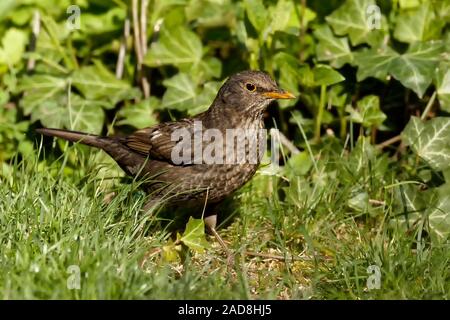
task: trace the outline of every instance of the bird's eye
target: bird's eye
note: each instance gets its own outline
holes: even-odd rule
[[[255,85],[251,83],[247,83],[245,86],[248,91],[252,92],[256,90],[256,86]]]

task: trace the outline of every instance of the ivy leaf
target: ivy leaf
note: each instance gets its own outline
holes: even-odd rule
[[[381,111],[379,97],[374,95],[366,96],[357,102],[358,109],[356,110],[350,107],[346,109],[350,114],[350,116],[353,122],[360,123],[366,128],[375,127],[379,127],[384,121],[388,117]]]
[[[244,4],[248,18],[255,29],[262,35],[263,32],[267,22],[268,22],[267,16],[267,12],[262,0],[244,0]]]
[[[15,0],[2,0],[0,3],[0,21],[2,21],[4,17],[8,15],[18,4]]]
[[[188,114],[192,116],[207,110],[212,103],[216,96],[218,91],[223,83],[221,82],[215,81],[211,81],[204,84],[202,92],[195,97],[191,108],[187,110]]]
[[[435,12],[439,15],[439,19],[448,23],[450,22],[450,1],[446,0],[438,2],[436,2],[434,4],[435,8]]]
[[[181,111],[185,111],[190,109],[193,105],[193,101],[196,95],[196,87],[194,82],[188,74],[184,73],[178,73],[178,74],[170,78],[163,81],[164,85],[167,89],[162,99],[161,108],[174,109]]]
[[[450,69],[446,68],[439,68],[437,75],[436,84],[436,89],[441,109],[447,112],[450,112]]]
[[[179,252],[181,251],[181,245],[176,243],[171,239],[170,239],[167,244],[162,247],[162,254],[164,261],[169,262],[175,262],[179,260],[180,258]],[[181,237],[180,236],[177,232],[177,238]]]
[[[357,193],[352,197],[348,200],[347,204],[349,207],[357,212],[367,212],[369,208],[369,196],[367,192],[363,191]]]
[[[105,118],[105,115],[102,106],[104,105],[100,102],[85,99],[75,94],[71,94],[70,104],[62,115],[64,119],[64,126],[69,129],[79,131],[97,134],[101,132]]]
[[[316,48],[316,53],[318,61],[330,61],[330,65],[335,68],[341,68],[344,64],[353,62],[353,55],[348,42],[347,38],[343,37],[339,38],[334,36],[330,28],[326,25],[323,25],[315,30],[314,35],[319,41]]]
[[[345,79],[340,73],[329,66],[325,65],[316,65],[314,69],[313,68],[314,81],[315,85],[321,86],[322,85],[328,86],[344,81]]]
[[[418,7],[420,5],[420,1],[422,0],[399,0],[399,2],[400,8],[405,9],[410,9]]]
[[[443,243],[449,238],[450,234],[450,195],[441,193],[439,199],[436,204],[430,207],[427,211],[430,232],[432,241],[439,243]]]
[[[37,105],[35,109],[32,110],[31,117],[31,121],[34,122],[40,120],[44,127],[57,128],[64,127],[67,115],[67,109],[64,108],[65,98],[64,94],[60,94],[50,99],[48,99]]]
[[[355,63],[358,67],[357,76],[357,81],[361,81],[369,77],[373,77],[384,81],[387,77],[392,65],[393,61],[399,56],[397,52],[388,47],[382,47],[380,48],[375,48],[355,53]]]
[[[421,158],[428,162],[431,167],[437,170],[443,170],[450,167],[450,118],[446,117],[437,117],[425,122],[416,117],[412,117],[402,133],[403,138],[405,143],[411,147]]]
[[[428,2],[424,2],[420,7],[413,11],[402,11],[398,17],[397,23],[394,32],[394,37],[400,41],[408,43],[412,43],[420,41],[426,41],[440,38],[441,31],[446,22],[436,18],[432,5]]]
[[[20,105],[23,109],[25,115],[29,115],[38,107],[44,103],[58,99],[59,95],[65,92],[67,84],[67,79],[56,77],[49,75],[37,74],[32,76],[25,76],[19,80],[19,83],[17,89],[20,92],[24,92],[24,97],[20,100]]]
[[[203,253],[205,249],[209,247],[209,243],[206,241],[205,234],[205,225],[203,219],[195,219],[191,216],[186,226],[186,229],[180,239],[183,243],[191,249],[199,253]]]
[[[214,57],[206,57],[196,65],[193,65],[189,73],[196,83],[201,83],[208,80],[212,78],[219,78],[222,72],[222,64],[220,60]]]
[[[412,44],[406,53],[400,55],[388,47],[380,49],[373,49],[355,53],[355,63],[358,67],[357,78],[360,81],[371,76],[382,80],[386,79],[388,73],[401,82],[404,86],[413,90],[421,98],[431,83],[437,66],[441,58],[440,56],[444,45],[439,41],[432,41]]]
[[[116,125],[128,125],[132,126],[136,128],[143,128],[151,126],[158,122],[155,116],[154,111],[158,106],[160,102],[158,98],[152,96],[148,99],[133,105],[128,105],[124,107],[117,113],[119,120]]]
[[[144,59],[145,64],[151,67],[158,67],[164,65],[172,65],[182,69],[190,68],[192,65],[196,65],[201,61],[203,54],[203,50],[200,38],[194,33],[185,27],[181,26],[178,26],[170,29],[164,27],[161,31],[160,37],[157,42],[153,43]]]
[[[95,100],[107,99],[111,102],[110,107],[111,108],[120,101],[139,97],[140,93],[136,88],[132,88],[127,82],[118,79],[105,67],[101,63],[97,62],[95,65],[83,67],[75,71],[72,76],[73,85],[80,91],[86,99]]]
[[[303,8],[306,10],[302,13],[303,7],[297,5],[298,8],[295,8],[295,3],[291,1],[287,0],[280,0],[276,2],[276,6],[269,7],[269,15],[271,18],[269,29],[272,34],[277,31],[281,31],[287,33],[297,36],[299,35],[301,21],[300,17],[302,17],[305,29],[316,17],[316,13],[307,7]],[[298,13],[295,11],[298,10]]]
[[[273,60],[280,74],[278,79],[280,86],[287,90],[295,95],[299,94],[299,90],[298,86],[301,79],[302,81],[302,75],[300,71],[303,67],[300,63],[297,58],[290,54],[283,52],[279,52],[274,56]],[[311,71],[311,87],[313,84],[313,77]],[[306,65],[310,70],[309,65]]]
[[[372,12],[368,11],[371,7],[376,8],[376,4],[374,0],[347,0],[343,5],[336,10],[330,15],[326,17],[326,21],[331,25],[335,33],[340,36],[348,35],[353,46],[365,43],[374,44],[382,38],[383,34],[381,27],[385,25],[385,19],[380,12],[380,17],[374,16],[377,12]],[[380,29],[375,29],[376,25],[375,19],[379,19],[382,19],[379,21]]]
[[[370,143],[370,139],[364,136],[360,136],[358,139],[356,144],[349,157],[348,165],[350,172],[354,172],[356,175],[360,175],[362,171],[368,168],[371,168],[376,161],[376,150],[374,146]]]
[[[416,225],[418,221],[424,217],[428,217],[428,223],[424,226],[431,237],[432,242],[439,244],[444,243],[448,238],[450,234],[450,197],[448,193],[448,187],[444,185],[436,190],[431,189],[426,191],[421,191],[417,185],[408,184],[398,188],[395,193],[394,212],[401,215],[397,218],[392,220],[390,224],[395,223],[402,227],[410,228]]]
[[[100,34],[110,32],[114,32],[118,30],[123,26],[123,22],[126,17],[126,11],[119,7],[114,7],[103,14],[95,13],[97,14],[83,13],[82,21],[82,25],[83,33],[90,34]]]
[[[6,32],[1,42],[3,47],[0,47],[0,69],[3,64],[8,68],[12,66],[21,61],[26,45],[28,41],[26,33],[18,29],[14,28],[9,28]]]
[[[416,43],[412,44],[406,53],[399,56],[391,62],[390,69],[390,73],[406,87],[411,89],[421,98],[431,83],[437,66],[440,60],[440,55],[442,51],[443,47],[441,42],[428,42],[424,43]]]
[[[434,197],[430,198],[428,194],[420,191],[416,185],[407,184],[405,185],[401,185],[395,189],[394,196],[394,204],[393,211],[396,217],[390,221],[390,225],[396,225],[403,229],[408,229],[415,225],[427,208],[435,199]]]
[[[178,73],[178,74],[164,81],[163,82],[167,89],[162,99],[161,105],[157,108],[164,109],[173,109],[181,111],[187,111],[189,115],[194,115],[207,109],[213,101],[222,83],[214,81],[207,82],[201,87],[196,85],[191,76],[185,73]]]

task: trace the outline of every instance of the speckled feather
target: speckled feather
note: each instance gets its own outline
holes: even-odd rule
[[[191,205],[203,204],[207,194],[209,205],[219,202],[246,183],[256,172],[261,157],[254,163],[250,163],[247,156],[245,162],[240,164],[213,164],[185,162],[177,165],[172,159],[172,151],[178,141],[172,141],[171,136],[174,130],[185,129],[194,134],[194,121],[201,121],[203,129],[218,129],[225,135],[226,129],[256,129],[263,128],[263,112],[273,99],[264,96],[263,92],[282,92],[271,78],[265,73],[257,71],[245,71],[231,76],[221,88],[209,109],[205,112],[191,118],[182,119],[178,121],[162,123],[152,127],[138,130],[129,136],[123,138],[103,137],[77,132],[55,129],[37,129],[40,133],[100,148],[110,155],[128,175],[146,178],[145,185],[147,191],[153,196],[153,202],[166,198],[172,203],[181,203]],[[255,86],[255,90],[251,91],[245,86],[250,83]],[[245,152],[249,152],[247,143]]]

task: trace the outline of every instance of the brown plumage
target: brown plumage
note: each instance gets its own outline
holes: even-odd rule
[[[149,128],[141,129],[124,138],[104,137],[78,132],[56,129],[37,129],[39,133],[99,148],[108,153],[128,175],[146,178],[145,186],[148,192],[152,194],[152,201],[145,207],[149,208],[165,199],[174,204],[203,204],[208,193],[208,204],[216,204],[248,181],[254,174],[258,166],[260,158],[254,163],[247,162],[235,164],[209,164],[202,160],[194,158],[194,144],[187,149],[191,156],[188,160],[178,163],[172,158],[172,152],[179,141],[173,141],[172,134],[177,130],[184,130],[193,136],[195,128],[194,122],[200,121],[203,129],[217,129],[225,135],[227,129],[254,129],[263,128],[263,113],[270,102],[278,98],[293,98],[292,95],[279,89],[274,81],[265,73],[257,71],[244,71],[231,76],[220,89],[214,101],[207,111],[191,118],[182,119],[178,121],[162,123]],[[207,143],[200,141],[202,147],[206,147]],[[248,144],[243,151],[248,152]]]

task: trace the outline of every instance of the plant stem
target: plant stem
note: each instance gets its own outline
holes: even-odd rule
[[[320,99],[318,111],[316,118],[315,130],[314,139],[317,142],[321,141],[320,140],[320,133],[321,125],[323,114],[325,107],[326,89],[326,85],[321,85]]]
[[[436,96],[437,92],[435,90],[434,92],[427,104],[426,107],[421,116],[421,120],[425,120],[434,103]]]

